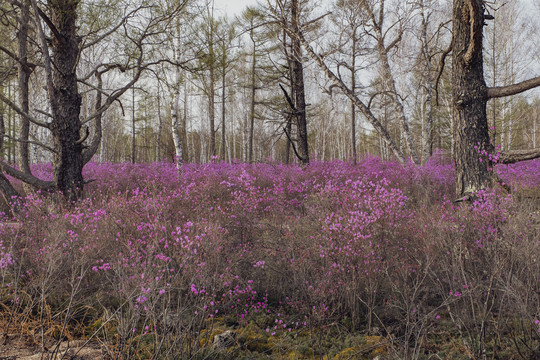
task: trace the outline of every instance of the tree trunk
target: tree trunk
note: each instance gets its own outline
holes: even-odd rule
[[[162,137],[163,125],[161,107],[160,90],[160,86],[158,82],[157,91],[157,114],[158,120],[157,141],[157,146],[156,161],[161,163],[162,159]]]
[[[456,173],[456,195],[460,197],[467,196],[491,185],[492,175],[492,164],[481,152],[492,153],[494,147],[490,144],[486,108],[488,93],[483,73],[482,34],[484,23],[483,0],[454,0],[453,13],[453,61],[452,82],[453,114],[454,154]]]
[[[299,159],[302,164],[309,164],[309,159],[306,106],[304,82],[302,58],[301,45],[299,39],[295,36],[291,37],[292,53],[292,63],[293,67],[292,72],[294,88],[294,92],[297,128],[297,144]],[[298,21],[299,13],[299,9],[298,0],[292,0],[291,7],[291,27],[294,34],[299,34],[299,25]]]
[[[392,151],[399,162],[403,163],[405,162],[403,154],[399,149],[387,130],[373,114],[370,108],[365,104],[343,83],[342,79],[335,74],[324,62],[322,58],[318,55],[307,41],[306,41],[301,32],[297,33],[297,37],[308,54],[331,81],[337,87],[352,101],[353,101],[358,110],[365,116],[368,121],[375,129],[384,141],[385,145]]]
[[[100,145],[103,144],[102,139],[102,120],[103,114],[96,115],[95,123],[95,127],[94,136],[90,144],[87,148],[83,150],[83,161],[85,165],[92,159]],[[95,104],[94,109],[98,112],[102,105],[102,93],[103,83],[101,75],[103,75],[99,71],[96,73],[97,83],[97,87]],[[103,156],[104,148],[102,145],[100,155],[100,161],[103,162]]]
[[[15,189],[6,177],[1,171],[0,173],[0,192],[3,196],[5,201],[12,207],[14,212],[17,212],[17,199],[21,196]],[[5,132],[5,128],[3,115],[0,110],[0,149],[2,149]]]
[[[287,166],[290,162],[290,153],[291,147],[292,145],[289,137],[287,136],[286,140],[285,157],[285,164],[287,164]],[[287,133],[290,134],[292,130],[292,122],[290,117],[287,121],[286,130]]]
[[[425,12],[425,5],[423,0],[421,2],[422,31],[421,34],[421,38],[423,58],[426,63],[425,66],[425,73],[424,77],[425,85],[425,91],[426,97],[423,106],[423,113],[422,117],[423,121],[422,128],[422,142],[423,148],[422,163],[425,163],[432,154],[432,135],[433,109],[432,105],[433,97],[433,78],[431,72],[431,57],[429,49],[429,42],[427,34],[428,20],[429,16]]]
[[[179,131],[179,123],[178,119],[179,115],[179,99],[180,95],[178,87],[180,78],[179,74],[179,70],[177,67],[177,75],[176,80],[178,81],[175,86],[175,90],[174,99],[172,106],[171,117],[171,127],[173,138],[174,145],[175,149],[175,160],[176,166],[178,171],[180,171],[182,164],[183,158],[181,137]]]
[[[28,65],[28,53],[27,49],[28,39],[28,31],[30,15],[30,0],[25,0],[21,8],[21,12],[19,20],[19,30],[17,35],[19,60],[18,69],[19,95],[20,108],[24,113],[29,114],[29,81],[31,70]],[[25,117],[20,115],[20,121],[21,125],[20,129],[19,156],[18,162],[20,170],[30,173],[29,158],[29,143],[28,143],[30,127],[30,121]]]
[[[175,66],[175,79],[173,101],[171,108],[171,129],[175,151],[175,157],[174,161],[176,165],[177,171],[181,170],[183,159],[183,154],[182,139],[179,132],[179,109],[180,87],[181,75],[179,66]],[[179,62],[180,58],[180,26],[179,21],[177,18],[175,29],[175,34],[173,42],[174,50],[173,48],[175,62]]]
[[[403,105],[399,98],[395,81],[391,71],[388,55],[388,51],[384,43],[382,31],[377,28],[377,35],[379,38],[378,45],[379,57],[381,61],[382,73],[385,87],[391,94],[390,98],[396,114],[400,118],[401,136],[400,147],[405,146],[410,156],[415,164],[419,164],[419,160],[410,129]]]
[[[50,125],[53,139],[53,147],[56,151],[53,155],[53,180],[58,190],[62,192],[68,200],[73,201],[81,198],[84,184],[82,175],[83,163],[82,153],[83,147],[80,137],[81,123],[80,119],[81,99],[78,89],[76,70],[78,62],[80,39],[77,35],[77,25],[76,25],[78,1],[70,0],[49,0],[50,19],[54,25],[56,33],[52,37],[51,46],[53,67],[48,53],[48,49],[43,30],[39,21],[41,45],[45,54],[45,68],[47,75],[47,85],[52,112],[53,120]],[[33,7],[37,15],[37,3],[33,0]]]
[[[356,135],[356,108],[352,100],[350,104],[351,116],[351,146],[352,152],[353,162],[356,166],[357,162]],[[356,27],[353,31],[352,41],[352,45],[351,72],[351,90],[354,96],[355,95],[356,87],[356,56],[357,40]]]
[[[136,129],[135,108],[135,86],[133,86],[132,91],[132,115],[131,120],[132,126],[131,141],[131,162],[133,165],[136,161]]]
[[[253,50],[251,67],[250,82],[250,103],[249,126],[248,149],[248,162],[251,163],[253,159],[254,124],[255,116],[256,87],[256,43],[254,39],[253,18],[251,24],[250,36],[253,46]]]
[[[210,31],[210,41],[208,45],[210,62],[209,71],[209,80],[208,95],[208,103],[209,119],[210,135],[209,154],[211,158],[216,155],[216,142],[215,135],[216,135],[215,126],[215,69],[216,65],[214,47],[214,21],[215,20],[211,19]]]
[[[224,50],[222,61],[223,61],[222,86],[222,91],[221,98],[222,102],[221,106],[222,120],[221,127],[222,125],[221,138],[221,151],[222,161],[226,161],[226,116],[226,71],[227,64],[226,63],[226,53]]]

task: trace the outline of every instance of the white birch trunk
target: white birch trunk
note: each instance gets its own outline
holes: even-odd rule
[[[179,131],[179,118],[180,85],[181,75],[179,66],[175,66],[175,85],[174,87],[175,91],[171,115],[171,128],[175,150],[175,162],[178,173],[181,171],[183,157],[182,148],[182,140]],[[175,28],[174,47],[174,59],[175,63],[179,63],[180,53],[180,29],[179,20],[177,19]]]

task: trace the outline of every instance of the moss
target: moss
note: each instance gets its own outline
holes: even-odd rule
[[[361,357],[362,352],[363,354],[362,348],[357,346],[358,347],[350,347],[345,349],[332,358],[335,360],[356,359],[366,359],[365,357]]]

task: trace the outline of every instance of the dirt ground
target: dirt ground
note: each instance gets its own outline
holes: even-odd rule
[[[101,359],[106,360],[110,358],[101,346],[81,340],[68,342],[67,340],[59,344],[49,340],[45,349],[42,349],[41,345],[30,336],[18,335],[9,335],[6,339],[2,339],[0,346],[0,360],[93,360]]]

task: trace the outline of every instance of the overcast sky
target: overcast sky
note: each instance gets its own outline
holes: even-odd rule
[[[257,2],[257,0],[215,0],[215,8],[224,11],[230,16],[236,15],[240,14],[242,10],[246,7],[250,5],[255,5]]]
[[[214,0],[216,8],[225,11],[229,15],[235,15],[240,14],[242,10],[246,7],[250,5],[255,5],[257,2],[257,0]],[[540,2],[540,0],[521,0],[523,3],[528,5],[532,8],[534,3]],[[323,2],[330,2],[334,0],[323,0]],[[265,0],[258,0],[261,2],[265,2]]]

